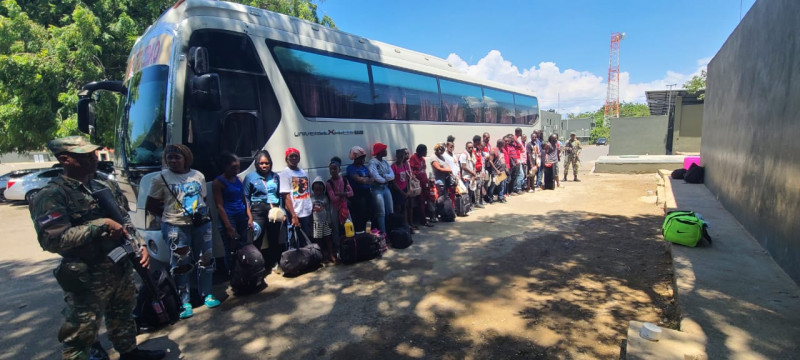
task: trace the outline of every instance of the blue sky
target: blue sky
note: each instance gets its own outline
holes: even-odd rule
[[[318,6],[321,13],[330,16],[341,30],[361,36],[444,58],[471,75],[533,90],[538,96],[543,109],[558,108],[561,113],[592,111],[602,106],[606,96],[610,35],[614,32],[626,32],[620,51],[620,97],[622,101],[645,103],[644,91],[666,89],[666,84],[682,84],[706,66],[741,20],[755,0],[696,0],[580,1],[498,0],[494,1],[408,0],[404,1],[326,0]]]

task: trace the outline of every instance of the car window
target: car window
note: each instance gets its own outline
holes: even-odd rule
[[[57,176],[61,174],[63,170],[59,169],[55,169],[57,170],[51,170],[43,172],[37,176],[40,178],[52,178]]]

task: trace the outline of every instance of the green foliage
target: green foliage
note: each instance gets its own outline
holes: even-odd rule
[[[177,0],[2,0],[0,7],[0,153],[14,151],[21,152],[43,148],[44,143],[54,137],[77,134],[77,93],[84,84],[94,81],[123,78],[128,55],[137,37]],[[319,18],[316,0],[233,0],[236,2],[287,14],[335,28],[333,20],[326,16]],[[115,96],[103,96],[97,104],[97,127],[99,132],[95,141],[102,145],[113,146],[115,113],[117,109]]]
[[[701,90],[705,90],[706,84],[707,74],[706,70],[701,70],[701,74],[693,76],[690,80],[683,84],[683,88],[687,90],[690,94],[695,95]],[[703,100],[705,95],[706,94],[702,94],[698,96],[698,100]]]

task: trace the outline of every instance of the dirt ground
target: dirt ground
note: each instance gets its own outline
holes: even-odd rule
[[[647,190],[655,191],[655,179],[651,176],[590,176],[591,185],[567,183],[564,189],[515,197],[510,200],[511,207],[520,206],[538,208],[528,215],[497,214],[482,214],[495,211],[494,206],[465,220],[478,227],[526,228],[521,234],[489,239],[447,240],[462,242],[457,255],[470,261],[451,273],[438,279],[409,284],[399,292],[399,304],[408,302],[415,307],[414,315],[404,314],[384,319],[378,328],[361,342],[349,345],[331,354],[331,358],[392,358],[400,354],[404,357],[498,359],[589,359],[618,357],[629,319],[652,322],[675,329],[679,320],[672,291],[672,274],[669,254],[658,236],[662,218]],[[368,279],[372,269],[360,268],[353,276],[372,286],[387,286],[385,278]],[[404,266],[402,261],[388,261],[387,268],[403,267],[417,270],[421,267],[435,267],[430,261],[420,260]],[[426,292],[420,300],[406,300],[403,293]],[[578,193],[591,189],[594,195]]]
[[[267,277],[269,287],[259,294],[243,297],[226,296],[226,283],[215,284],[215,290],[225,302],[217,309],[196,308],[194,317],[158,332],[138,336],[143,348],[168,348],[170,359],[550,359],[613,359],[619,357],[629,320],[647,321],[675,329],[679,318],[673,294],[670,256],[659,234],[664,212],[655,204],[656,176],[650,175],[583,174],[581,183],[568,182],[560,189],[511,197],[508,203],[489,206],[453,223],[441,223],[414,236],[414,245],[404,250],[390,250],[380,259],[348,266],[331,266],[292,279],[272,274]],[[8,350],[0,358],[56,358],[59,350],[54,334],[61,321],[58,308],[60,297],[49,272],[55,261],[52,257],[33,259],[10,255],[23,252],[18,244],[38,250],[29,230],[20,231],[16,239],[1,239],[0,248],[14,250],[1,257],[0,294],[9,300],[0,309],[0,330],[11,335],[0,341],[0,347]],[[15,227],[30,226],[26,206],[0,205],[0,223],[14,221]],[[104,336],[104,346],[111,347]]]

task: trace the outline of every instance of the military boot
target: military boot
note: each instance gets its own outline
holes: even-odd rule
[[[163,350],[145,350],[137,348],[132,351],[120,355],[120,360],[158,360],[162,359],[166,356],[166,352]]]
[[[580,181],[577,177],[576,175],[573,180],[575,182],[580,182]]]

